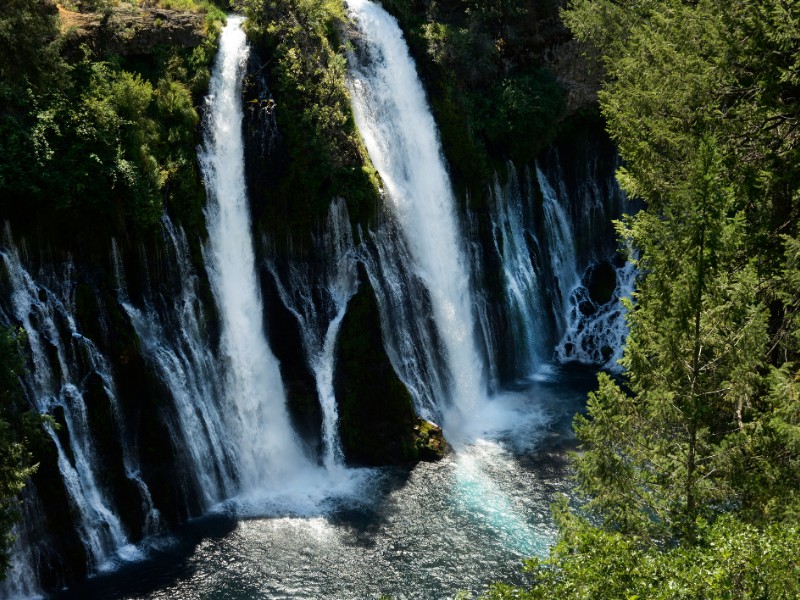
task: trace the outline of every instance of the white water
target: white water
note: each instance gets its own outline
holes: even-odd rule
[[[404,266],[415,271],[427,287],[437,331],[443,345],[448,379],[448,398],[436,398],[440,411],[446,413],[445,427],[456,431],[483,402],[487,394],[484,363],[476,341],[468,261],[455,212],[455,201],[442,156],[436,127],[427,104],[423,90],[397,22],[379,6],[367,0],[348,0],[348,10],[365,39],[364,46],[350,56],[350,85],[355,119],[370,156],[385,184],[391,209],[407,242],[413,262]]]
[[[285,284],[273,261],[270,265],[270,270],[275,280],[281,300],[297,320],[300,327],[307,361],[314,375],[322,411],[323,463],[328,470],[343,468],[344,458],[338,432],[338,411],[333,384],[335,361],[335,350],[340,326],[350,300],[357,290],[356,255],[346,202],[340,198],[331,203],[324,230],[320,238],[314,240],[314,262],[326,265],[322,273],[315,272],[309,263],[300,260],[290,261]]]
[[[555,191],[541,170],[537,167],[536,172],[539,185],[543,195],[543,203],[545,242],[549,257],[549,262],[557,289],[551,294],[556,322],[557,330],[563,332],[566,328],[567,315],[570,293],[580,284],[580,277],[577,270],[577,260],[573,228],[564,209],[561,205]]]
[[[496,174],[494,184],[490,189],[490,205],[492,212],[492,240],[502,266],[505,300],[508,320],[513,332],[515,361],[520,375],[529,375],[544,361],[549,360],[550,351],[546,346],[549,339],[550,317],[549,305],[550,299],[541,265],[532,260],[530,246],[534,245],[538,255],[539,249],[535,232],[526,222],[526,207],[515,167],[509,163],[507,172],[508,180],[504,186],[500,184],[499,178]]]
[[[436,325],[424,283],[408,266],[414,264],[411,254],[395,224],[388,222],[368,234],[368,242],[362,245],[361,258],[377,300],[384,344],[391,363],[412,396],[417,414],[427,420],[438,422],[442,420],[448,394],[445,380],[448,374],[441,372],[440,366],[444,361]]]
[[[25,378],[30,400],[41,414],[52,414],[57,408],[62,410],[65,426],[61,436],[49,424],[44,427],[56,450],[58,467],[68,496],[78,535],[86,551],[87,567],[90,573],[105,568],[106,563],[116,552],[129,553],[134,552],[108,492],[100,482],[103,467],[91,430],[84,386],[89,374],[95,373],[101,377],[118,433],[124,439],[125,431],[118,408],[109,365],[96,346],[77,329],[74,313],[75,291],[74,268],[71,262],[66,263],[64,271],[56,276],[59,287],[52,289],[39,282],[27,271],[7,227],[0,257],[6,270],[11,291],[10,317],[24,329],[32,363],[31,374]],[[35,565],[30,559],[36,551],[31,545],[15,555],[5,592],[27,594],[34,592],[31,582],[35,581]],[[141,494],[142,508],[154,527],[158,525],[158,513],[153,507],[149,491],[139,474],[138,458],[131,448],[126,449],[123,439],[123,461],[126,474],[136,485]]]
[[[204,145],[200,157],[208,198],[206,216],[209,238],[205,251],[206,262],[222,325],[221,351],[227,367],[228,417],[231,435],[238,445],[238,458],[241,489],[246,492],[280,486],[285,480],[308,468],[309,464],[290,422],[278,363],[267,342],[263,324],[263,309],[256,272],[248,204],[244,181],[244,162],[242,130],[241,84],[249,50],[240,17],[230,16],[220,38],[220,44],[207,99],[209,112],[204,131]]]
[[[162,221],[163,240],[167,259],[167,275],[175,289],[166,291],[166,296],[148,289],[141,308],[134,306],[126,291],[125,274],[116,244],[112,244],[112,258],[118,286],[118,300],[128,315],[142,345],[142,351],[170,392],[174,408],[174,417],[166,417],[166,421],[181,453],[193,490],[199,495],[202,506],[206,509],[235,493],[237,476],[233,466],[235,450],[225,427],[225,415],[219,402],[224,395],[224,378],[205,335],[206,319],[203,308],[198,299],[198,278],[190,262],[188,245],[182,230],[177,230],[166,216]]]
[[[615,369],[623,351],[627,330],[621,298],[630,297],[637,274],[630,262],[614,267],[616,286],[609,301],[601,305],[592,299],[583,279],[594,266],[602,262],[617,263],[614,246],[597,245],[590,237],[618,215],[621,208],[615,182],[608,182],[608,194],[604,194],[595,181],[598,166],[588,163],[574,193],[579,197],[571,199],[557,157],[555,167],[546,173],[537,165],[535,180],[525,171],[523,185],[513,164],[509,163],[505,183],[501,184],[498,177],[489,191],[493,247],[502,269],[505,299],[502,311],[512,335],[506,336],[507,352],[511,353],[514,365],[513,377],[529,377],[544,371],[552,360],[563,363],[573,361]],[[535,209],[534,183],[541,193],[541,211]],[[583,245],[582,255],[578,249],[579,243]]]
[[[585,287],[580,286],[573,290],[570,300],[570,310],[568,318],[568,327],[555,350],[555,356],[560,362],[575,361],[590,364],[602,364],[604,368],[618,372],[622,370],[619,361],[623,355],[625,344],[629,331],[625,317],[627,310],[622,303],[622,298],[631,298],[635,287],[637,272],[632,262],[626,261],[624,265],[616,270],[616,285],[611,298],[607,303],[600,305],[593,301]],[[580,309],[587,304],[593,312],[587,315]]]

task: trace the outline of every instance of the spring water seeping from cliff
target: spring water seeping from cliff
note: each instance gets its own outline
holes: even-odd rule
[[[112,431],[121,441],[121,460],[131,492],[138,495],[137,502],[142,512],[144,533],[159,532],[160,516],[140,471],[137,446],[130,435],[118,403],[117,394],[109,361],[92,341],[80,331],[75,314],[77,284],[73,262],[67,261],[60,271],[44,270],[35,277],[28,271],[12,238],[10,228],[6,226],[0,256],[10,294],[9,306],[0,306],[0,324],[16,323],[23,327],[31,364],[23,383],[32,408],[42,414],[54,415],[55,423],[44,424],[45,434],[55,450],[57,471],[62,481],[50,483],[55,489],[61,485],[89,573],[111,568],[115,554],[127,559],[142,556],[130,543],[131,534],[119,515],[118,497],[114,497],[104,473],[107,458],[100,453],[93,425],[99,413],[110,415]],[[59,560],[51,544],[48,522],[35,487],[31,485],[25,492],[24,518],[15,528],[17,542],[7,580],[0,588],[0,593],[27,596],[38,592],[38,570],[41,564]]]
[[[332,201],[322,232],[313,240],[315,263],[323,266],[316,269],[307,261],[289,259],[285,274],[280,273],[275,260],[270,261],[269,268],[284,306],[294,315],[300,328],[306,359],[315,379],[322,413],[323,465],[330,471],[343,469],[344,457],[339,436],[338,410],[334,388],[335,353],[340,327],[350,300],[357,290],[356,251],[346,202],[341,197]]]
[[[364,35],[363,43],[351,54],[350,85],[355,117],[370,156],[385,184],[392,218],[396,220],[403,241],[382,254],[409,258],[391,267],[388,260],[382,262],[384,279],[400,282],[409,277],[394,270],[398,268],[419,278],[427,292],[443,359],[437,374],[447,397],[435,398],[439,414],[446,417],[457,431],[460,422],[482,405],[487,394],[485,361],[476,337],[468,256],[456,212],[456,205],[442,155],[437,130],[426,101],[424,92],[397,22],[379,6],[367,0],[350,0],[347,5],[356,25]],[[375,239],[377,244],[395,244],[395,235]],[[396,311],[402,300],[395,299],[393,308],[385,301],[383,309]],[[399,324],[424,330],[424,325]],[[414,319],[425,319],[424,313],[412,315]],[[404,378],[413,382],[414,376]],[[396,365],[402,373],[403,365]]]

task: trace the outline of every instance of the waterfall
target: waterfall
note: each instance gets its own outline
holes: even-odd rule
[[[501,185],[497,174],[489,191],[489,199],[492,221],[492,242],[501,266],[506,315],[510,328],[513,332],[512,341],[515,365],[518,372],[526,375],[532,372],[544,360],[549,359],[549,353],[545,346],[550,338],[551,320],[547,284],[542,269],[540,248],[531,221],[529,204],[523,196],[516,169],[509,162],[506,185]]]
[[[448,394],[444,379],[447,374],[440,372],[439,366],[443,364],[442,347],[424,281],[408,266],[413,264],[413,258],[396,224],[389,221],[369,233],[360,251],[360,257],[364,265],[378,304],[382,332],[388,356],[397,373],[412,395],[416,411],[423,418],[438,422],[443,418],[442,408]]]
[[[396,220],[408,250],[409,260],[398,266],[415,274],[423,283],[428,296],[445,362],[439,379],[444,382],[445,397],[434,398],[439,413],[447,413],[453,426],[464,420],[481,404],[486,395],[486,371],[476,338],[467,250],[461,234],[455,212],[455,201],[441,152],[437,131],[413,63],[397,22],[379,6],[367,0],[349,0],[347,8],[364,38],[363,43],[350,57],[350,86],[355,119],[370,156],[385,184],[392,218]],[[404,247],[393,239],[381,239],[377,243],[389,242],[393,246],[383,251],[394,259],[403,258]],[[400,282],[404,276],[388,272],[385,278]],[[395,327],[415,327],[408,323],[394,323]],[[423,319],[425,314],[415,314],[412,318]],[[395,360],[402,352],[394,350]]]
[[[44,429],[55,450],[57,466],[69,501],[75,527],[86,554],[87,569],[90,573],[102,568],[115,553],[122,552],[129,556],[137,554],[129,543],[130,537],[119,517],[110,492],[102,482],[107,466],[97,447],[91,425],[92,411],[101,408],[90,406],[87,396],[90,383],[99,379],[120,444],[125,475],[139,492],[147,533],[155,531],[159,525],[159,514],[153,505],[149,490],[141,477],[136,449],[128,439],[128,434],[118,403],[110,365],[96,345],[79,331],[75,316],[75,268],[68,260],[62,272],[49,277],[54,283],[47,285],[41,282],[47,275],[34,278],[25,267],[7,226],[0,258],[6,271],[11,305],[0,313],[3,322],[17,324],[25,330],[31,368],[24,382],[29,401],[38,413],[53,415],[61,422],[61,431],[46,422]],[[37,566],[31,558],[47,551],[35,547],[47,542],[21,531],[41,518],[26,507],[24,520],[16,528],[29,542],[15,554],[10,575],[12,589],[30,590]],[[35,491],[26,491],[27,501],[36,507]],[[101,402],[95,395],[91,402]]]
[[[628,331],[625,315],[627,310],[622,303],[622,299],[631,298],[634,290],[637,272],[632,262],[626,260],[623,265],[615,269],[614,277],[615,283],[611,296],[604,304],[597,301],[586,286],[581,285],[574,289],[570,298],[570,310],[568,318],[568,327],[556,348],[555,357],[561,362],[575,361],[588,364],[596,364],[613,371],[622,371],[618,361],[622,358]],[[594,265],[587,270],[586,275],[590,277],[598,267]]]
[[[566,328],[567,311],[570,296],[574,288],[579,284],[580,278],[578,274],[577,256],[573,228],[568,218],[566,211],[559,201],[555,191],[538,165],[536,169],[537,178],[543,197],[544,235],[552,278],[552,282],[555,288],[551,293],[557,332],[563,332]]]
[[[308,262],[290,260],[286,276],[282,278],[275,260],[270,262],[269,268],[275,281],[282,302],[296,318],[300,326],[306,358],[315,378],[322,411],[322,427],[324,450],[323,463],[328,470],[343,466],[344,459],[338,432],[338,412],[333,385],[335,349],[341,323],[346,311],[348,303],[357,290],[356,254],[346,202],[340,198],[331,203],[326,224],[321,236],[314,240],[314,260],[325,265],[321,273],[316,272]]]
[[[198,294],[198,277],[190,261],[188,244],[182,229],[177,229],[165,216],[162,220],[162,237],[166,259],[165,277],[168,289],[161,293],[153,290],[150,283],[141,308],[134,305],[127,293],[125,275],[117,245],[112,240],[112,259],[118,287],[118,300],[126,312],[141,342],[143,353],[169,390],[174,408],[174,415],[164,417],[174,440],[180,440],[179,447],[194,490],[201,499],[202,507],[206,509],[235,493],[234,451],[225,428],[225,414],[218,400],[224,396],[225,382],[215,354],[210,347],[206,333],[206,316]]]
[[[535,180],[526,170],[522,184],[515,165],[508,163],[505,183],[501,184],[497,176],[488,191],[493,250],[502,274],[504,302],[499,310],[508,326],[505,353],[513,369],[505,375],[512,377],[526,377],[536,373],[554,360],[560,363],[573,361],[615,369],[622,354],[627,331],[621,299],[631,295],[636,273],[631,263],[620,259],[615,246],[605,239],[595,240],[598,226],[605,227],[621,213],[621,196],[613,180],[607,182],[607,192],[597,186],[597,165],[587,165],[580,174],[577,189],[569,191],[556,154],[548,170],[537,164]],[[591,290],[596,285],[591,282],[603,279],[606,297],[593,297]]]
[[[236,441],[240,481],[243,492],[276,487],[309,464],[290,423],[278,362],[269,347],[263,325],[263,308],[256,271],[245,182],[242,125],[241,86],[249,50],[242,27],[243,17],[231,16],[220,37],[220,45],[211,80],[204,131],[204,145],[199,157],[208,196],[206,215],[209,238],[204,251],[206,266],[219,311],[222,329],[221,350],[227,372],[226,386],[230,435]]]

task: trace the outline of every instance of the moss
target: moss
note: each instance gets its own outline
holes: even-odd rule
[[[377,303],[362,267],[360,274],[362,286],[351,300],[341,326],[334,382],[339,409],[341,439],[346,458],[353,463],[370,465],[401,464],[422,460],[434,460],[441,457],[446,447],[439,428],[419,418],[415,413],[410,393],[397,376],[385,352],[381,335]]]
[[[279,245],[291,238],[295,244],[303,244],[326,215],[332,197],[346,197],[351,219],[366,226],[376,213],[380,202],[380,183],[356,128],[345,83],[346,71],[345,49],[339,34],[344,22],[343,5],[335,0],[321,3],[298,0],[248,0],[243,3],[248,19],[247,31],[257,55],[261,57],[264,66],[260,68],[275,102],[275,112],[282,146],[268,158],[284,162],[281,170],[270,164],[263,167],[276,173],[263,190],[252,190],[260,228],[268,233]]]

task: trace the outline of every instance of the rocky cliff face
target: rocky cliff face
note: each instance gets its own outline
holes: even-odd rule
[[[158,45],[169,45],[183,47],[194,47],[202,43],[204,30],[204,15],[200,13],[152,8],[142,8],[125,5],[121,5],[103,13],[81,13],[68,10],[62,6],[58,5],[62,31],[75,47],[85,43],[98,54],[119,54],[123,55],[150,54]]]

